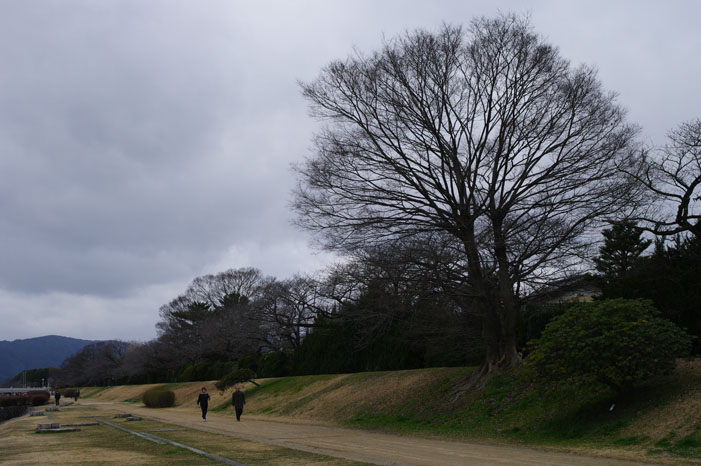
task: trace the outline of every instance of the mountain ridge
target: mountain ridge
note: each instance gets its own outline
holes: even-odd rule
[[[5,340],[0,340],[0,382],[8,380],[24,370],[52,367],[59,367],[64,360],[88,345],[96,342],[98,340],[87,340],[57,335],[46,335],[44,336],[25,339]]]

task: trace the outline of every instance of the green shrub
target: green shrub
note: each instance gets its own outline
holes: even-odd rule
[[[564,313],[567,308],[573,304],[570,303],[559,303],[555,304],[543,304],[527,305],[525,311],[519,313],[519,320],[517,324],[517,344],[519,349],[524,348],[528,342],[539,338],[547,324],[556,317]]]
[[[262,378],[278,377],[282,377],[291,375],[291,360],[287,353],[280,351],[278,352],[272,352],[262,355],[258,360],[258,376]]]
[[[248,369],[240,369],[231,372],[221,379],[215,384],[218,390],[223,391],[232,386],[238,383],[246,382],[251,380],[255,375],[252,370]]]
[[[545,328],[540,339],[530,344],[532,351],[526,360],[526,367],[534,371],[539,380],[546,382],[555,382],[569,380],[574,382],[604,384],[619,394],[630,390],[639,382],[649,378],[670,373],[674,370],[676,357],[688,355],[691,347],[691,339],[684,331],[671,322],[660,317],[650,301],[615,299],[576,305],[551,321]]]
[[[257,356],[253,355],[241,357],[238,361],[238,369],[248,369],[253,371],[257,366]]]
[[[157,387],[146,391],[142,396],[142,400],[147,407],[156,408],[165,408],[174,406],[175,396],[175,392]]]

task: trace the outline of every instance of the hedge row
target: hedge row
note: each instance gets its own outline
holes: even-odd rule
[[[36,390],[38,391],[31,391],[26,394],[16,395],[6,395],[0,397],[0,407],[23,406],[38,406],[44,404],[49,400],[50,396],[49,392]]]
[[[51,396],[49,392],[45,390],[36,390],[28,392],[29,403],[33,406],[39,406],[44,404],[50,400]]]
[[[175,396],[174,391],[166,390],[156,387],[145,392],[142,396],[142,400],[147,407],[158,408],[165,408],[174,406]]]

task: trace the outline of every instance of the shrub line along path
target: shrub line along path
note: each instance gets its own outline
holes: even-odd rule
[[[158,421],[190,428],[303,451],[375,464],[388,465],[474,466],[481,465],[538,466],[627,466],[650,464],[609,458],[583,456],[562,452],[547,451],[520,447],[476,444],[466,442],[403,436],[312,424],[285,422],[257,416],[245,416],[240,423],[230,416],[211,413],[206,423],[201,422],[198,409],[181,407],[165,409],[152,409],[119,402],[101,402],[93,403],[81,400],[81,404],[92,405],[97,409],[113,412],[123,411],[126,407],[131,413]]]

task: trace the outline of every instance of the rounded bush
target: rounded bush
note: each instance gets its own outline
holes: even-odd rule
[[[175,399],[175,395],[173,391],[157,388],[152,388],[144,393],[142,396],[142,400],[147,407],[158,408],[165,408],[174,406]]]
[[[634,300],[614,299],[576,305],[551,321],[544,329],[541,338],[531,343],[531,352],[526,360],[526,367],[532,369],[541,381],[570,381],[603,384],[620,394],[633,388],[635,384],[649,378],[670,373],[675,369],[676,357],[688,355],[691,347],[691,339],[685,332],[670,321],[661,318],[651,302],[646,300]]]
[[[28,401],[32,406],[39,406],[44,404],[49,401],[50,397],[50,392],[43,390],[35,390],[27,393]]]
[[[62,396],[68,398],[75,398],[79,395],[80,391],[75,389],[65,389],[61,391]]]

